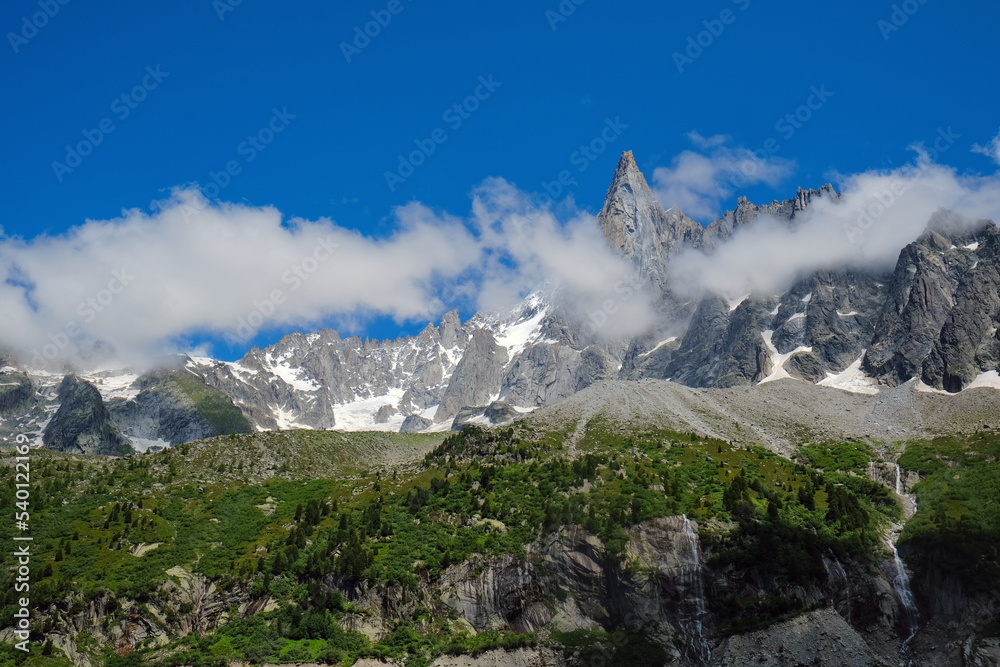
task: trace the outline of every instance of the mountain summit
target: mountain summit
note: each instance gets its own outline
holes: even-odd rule
[[[621,157],[598,218],[609,244],[618,254],[631,260],[640,274],[646,277],[655,285],[663,287],[666,281],[667,258],[685,246],[699,246],[703,227],[676,209],[665,211],[660,201],[637,166],[631,151],[624,151]]]
[[[737,233],[767,220],[792,227],[819,198],[837,200],[833,186],[798,191],[793,198],[759,206],[739,197],[735,208],[704,227],[676,208],[666,209],[639,169],[630,150],[621,157],[597,220],[612,251],[631,262],[650,293],[656,323],[634,339],[604,339],[551,294],[537,291],[503,313],[478,313],[463,324],[454,310],[416,336],[386,342],[341,337],[334,330],[290,334],[265,349],[252,348],[238,363],[184,356],[172,375],[117,373],[82,374],[77,385],[96,388],[107,405],[108,429],[118,429],[136,448],[172,444],[204,434],[247,429],[443,430],[469,423],[492,423],[565,399],[603,380],[668,380],[691,387],[727,388],[790,380],[872,395],[915,379],[924,391],[957,392],[970,387],[1000,387],[1000,233],[994,223],[931,219],[927,232],[901,250],[895,271],[821,270],[774,294],[679,296],[670,285],[670,263],[681,251],[711,253]],[[16,360],[0,367],[0,435],[48,432],[48,442],[71,426],[65,418],[72,406],[59,410],[61,375],[17,367]],[[98,414],[105,407],[92,400]]]

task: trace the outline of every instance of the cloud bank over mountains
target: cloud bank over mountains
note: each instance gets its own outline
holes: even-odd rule
[[[710,290],[732,296],[752,293],[769,294],[788,286],[801,277],[820,269],[893,269],[901,248],[921,235],[934,214],[950,211],[954,222],[961,221],[970,224],[981,219],[1000,221],[1000,174],[964,176],[949,167],[932,162],[927,153],[920,151],[915,163],[895,169],[836,176],[840,191],[839,201],[824,197],[812,202],[792,228],[764,215],[749,227],[738,230],[728,242],[709,256],[689,249],[676,257],[671,265],[673,286],[680,291],[696,296]]]
[[[25,239],[0,235],[0,308],[5,314],[0,345],[36,366],[77,360],[99,340],[114,348],[115,362],[142,366],[168,352],[191,350],[195,341],[221,337],[236,347],[247,347],[257,331],[307,330],[338,317],[341,322],[377,313],[403,321],[427,321],[458,305],[488,310],[504,308],[545,282],[559,291],[580,319],[612,299],[622,309],[602,329],[602,335],[627,336],[642,333],[655,319],[649,298],[638,289],[632,266],[610,251],[594,215],[563,202],[558,214],[535,207],[535,197],[503,179],[491,177],[473,190],[470,213],[460,217],[414,202],[392,211],[392,235],[376,238],[326,220],[285,219],[276,208],[207,201],[197,189],[177,189],[146,211],[128,210],[112,220],[90,220],[64,233]],[[762,218],[710,255],[688,250],[671,261],[673,287],[692,295],[713,291],[729,295],[776,291],[817,268],[892,267],[901,248],[919,235],[935,212],[946,208],[969,220],[1000,219],[1000,175],[964,176],[920,153],[915,163],[897,169],[836,176],[841,201],[821,199],[811,204],[792,229]],[[691,135],[695,147],[654,172],[653,183],[665,207],[677,207],[706,223],[738,191],[736,175],[778,187],[795,167],[790,161],[729,147],[726,138]]]
[[[603,299],[630,268],[606,248],[594,217],[582,211],[560,222],[547,210],[532,209],[530,197],[499,178],[477,187],[470,216],[462,220],[415,202],[392,211],[394,232],[386,238],[372,238],[328,220],[284,219],[276,208],[207,202],[198,190],[180,189],[148,211],[130,210],[113,220],[89,220],[63,234],[26,239],[0,237],[0,307],[6,315],[0,345],[35,363],[56,364],[80,354],[98,340],[111,344],[118,362],[142,365],[168,352],[187,349],[196,336],[221,336],[234,345],[247,345],[257,330],[309,328],[331,317],[380,313],[401,321],[428,320],[461,303],[491,309],[510,304],[545,280],[585,307]],[[638,311],[628,321],[630,328],[644,323]]]

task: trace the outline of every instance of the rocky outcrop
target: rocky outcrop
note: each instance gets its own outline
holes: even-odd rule
[[[668,378],[689,386],[702,387],[726,387],[761,381],[771,369],[770,358],[760,332],[762,328],[758,320],[762,312],[761,306],[748,299],[732,310],[722,298],[710,297],[701,302],[678,349],[671,354],[670,362],[660,371],[660,379]],[[652,367],[646,377],[654,376]]]
[[[144,374],[134,383],[140,392],[131,400],[118,399],[110,401],[110,409],[115,421],[130,438],[152,441],[164,441],[172,445],[220,435],[250,432],[251,425],[228,396],[204,383],[200,378],[184,371],[159,370]]]
[[[735,232],[754,223],[757,219],[764,216],[784,222],[792,227],[796,226],[800,213],[806,209],[814,199],[823,197],[837,201],[840,197],[829,183],[816,190],[799,188],[795,197],[784,201],[774,200],[771,204],[756,205],[748,201],[746,197],[739,197],[735,209],[724,213],[722,217],[708,225],[704,231],[702,245],[706,251],[710,251],[729,240]]]
[[[418,433],[427,429],[433,425],[432,421],[419,415],[409,415],[404,419],[399,432],[404,433]]]
[[[861,368],[884,384],[894,386],[918,376],[933,386],[957,392],[968,383],[994,361],[996,346],[994,342],[1000,296],[997,264],[1000,253],[996,227],[991,221],[969,231],[956,231],[957,225],[950,216],[939,214],[920,238],[903,248],[888,286],[888,296],[875,327],[871,342]]]
[[[498,395],[504,370],[509,360],[507,349],[498,345],[492,333],[486,329],[477,329],[472,332],[470,341],[461,360],[457,365],[435,415],[435,419],[439,420],[456,413],[462,406],[479,405],[490,402],[493,397]]]
[[[452,423],[451,431],[461,431],[466,425],[474,423],[483,423],[487,425],[497,425],[512,421],[519,413],[509,404],[503,401],[495,401],[487,406],[471,406],[460,409]]]
[[[566,526],[526,545],[524,558],[479,556],[447,568],[438,579],[421,584],[415,593],[395,585],[377,586],[330,577],[326,584],[340,589],[362,612],[344,623],[376,640],[389,634],[394,618],[407,617],[421,604],[478,632],[501,629],[528,633],[545,629],[564,632],[626,629],[658,646],[675,664],[749,664],[761,658],[764,664],[875,665],[895,664],[908,631],[903,606],[889,580],[894,571],[891,559],[875,570],[866,563],[846,563],[817,555],[821,577],[808,586],[783,584],[766,573],[764,564],[715,566],[697,534],[698,526],[681,515],[650,520],[629,528],[626,553],[612,556],[599,538],[579,526]],[[732,632],[732,601],[787,600],[794,612],[753,633]],[[842,651],[849,651],[853,662],[841,663]],[[609,645],[605,659],[612,659],[615,648]]]
[[[968,272],[962,275],[954,297],[954,304],[947,316],[932,350],[923,363],[922,378],[925,383],[953,393],[962,390],[980,373],[991,370],[1000,370],[1000,271],[1000,230],[992,223],[981,224],[973,236],[976,240],[963,246],[963,250],[971,252],[973,262]],[[959,237],[958,242],[969,240],[968,234]]]
[[[605,237],[612,249],[632,262],[639,274],[661,288],[666,286],[668,257],[686,247],[700,247],[703,227],[676,209],[665,211],[659,199],[648,185],[643,175],[638,169],[631,150],[622,154],[598,218]]]
[[[58,391],[60,406],[44,430],[43,442],[46,447],[61,451],[119,456],[130,454],[133,450],[128,440],[114,423],[98,391],[93,385],[71,374],[64,377]]]
[[[30,378],[24,373],[16,371],[0,372],[0,414],[5,417],[25,412],[29,409],[34,399],[35,390]]]

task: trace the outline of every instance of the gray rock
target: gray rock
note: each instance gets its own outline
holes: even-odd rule
[[[218,390],[208,386],[198,376],[182,371],[159,370],[146,373],[136,381],[140,390],[133,400],[114,399],[109,402],[111,412],[116,422],[129,437],[152,441],[162,440],[174,445],[212,436],[251,432],[252,426],[228,396]]]
[[[131,444],[114,423],[97,389],[90,383],[80,379],[74,374],[65,376],[58,390],[60,406],[45,429],[43,435],[43,443],[47,448],[62,451],[91,454],[122,456],[133,453]]]
[[[884,384],[895,386],[915,377],[924,377],[933,386],[944,387],[946,378],[949,390],[958,391],[974,377],[976,355],[981,349],[988,360],[992,355],[992,345],[987,336],[997,318],[998,288],[996,263],[1000,248],[994,223],[983,223],[977,235],[984,235],[983,254],[962,248],[971,238],[969,232],[952,232],[954,216],[939,213],[920,238],[904,248],[901,252],[888,288],[888,297],[881,312],[861,368]]]
[[[399,431],[401,433],[418,433],[423,431],[433,425],[432,421],[419,415],[409,415],[404,420]]]
[[[9,372],[0,374],[0,416],[9,417],[29,410],[34,400],[35,389],[30,379],[24,372]]]
[[[502,401],[494,401],[484,410],[483,414],[492,424],[499,424],[508,422],[514,419],[518,416],[518,412],[509,403]]]
[[[381,406],[376,412],[374,418],[375,422],[380,424],[385,423],[393,416],[398,413],[396,407],[387,404]]]
[[[784,369],[793,377],[815,383],[827,376],[823,365],[817,356],[811,352],[798,352],[790,357],[784,364]]]
[[[461,360],[457,365],[435,415],[435,420],[441,420],[458,411],[464,405],[481,405],[489,402],[491,397],[499,393],[504,370],[509,360],[507,349],[498,345],[492,333],[486,329],[475,329]]]

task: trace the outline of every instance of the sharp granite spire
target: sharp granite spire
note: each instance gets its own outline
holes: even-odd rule
[[[619,254],[632,260],[641,275],[647,276],[656,284],[663,285],[666,278],[665,267],[669,256],[686,246],[699,246],[703,227],[676,209],[665,211],[657,195],[649,186],[637,165],[631,151],[625,151],[621,157],[602,209],[598,217],[608,243]]]

